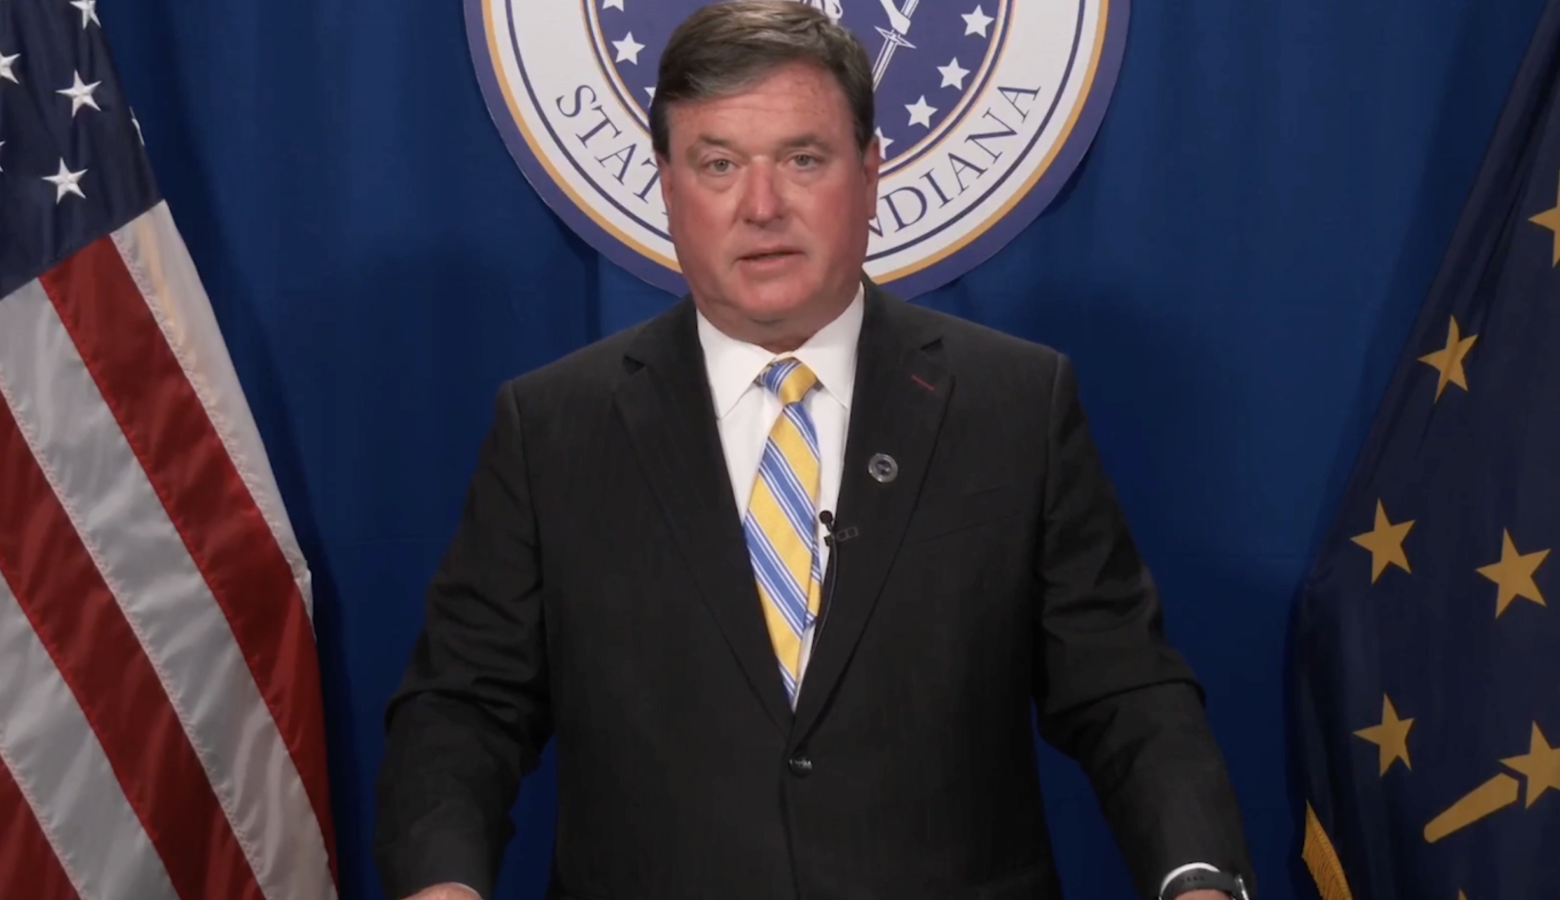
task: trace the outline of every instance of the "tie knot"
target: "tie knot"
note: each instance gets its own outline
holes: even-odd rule
[[[766,389],[777,395],[783,405],[788,406],[801,400],[818,382],[816,375],[802,362],[793,358],[786,358],[773,361],[762,375],[761,379]]]

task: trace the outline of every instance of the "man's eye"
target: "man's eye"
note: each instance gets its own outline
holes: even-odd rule
[[[792,159],[799,166],[805,168],[810,168],[817,164],[817,157],[809,154],[800,154]]]
[[[722,174],[729,171],[730,161],[725,159],[716,159],[705,164],[707,169],[718,174]]]

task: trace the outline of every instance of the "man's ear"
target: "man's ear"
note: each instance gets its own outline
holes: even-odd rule
[[[673,192],[672,181],[672,164],[669,159],[657,153],[655,158],[659,177],[658,176],[659,189],[663,203],[663,208],[666,212],[668,233],[672,228],[670,212],[672,205]]]
[[[881,145],[875,134],[870,140],[863,154],[862,162],[868,197],[867,205],[869,209],[875,209],[878,201],[878,191],[881,162]]]

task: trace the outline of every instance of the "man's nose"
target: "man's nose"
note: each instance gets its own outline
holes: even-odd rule
[[[784,201],[774,165],[767,162],[758,162],[748,168],[743,185],[742,212],[744,219],[756,225],[765,226],[784,215]]]

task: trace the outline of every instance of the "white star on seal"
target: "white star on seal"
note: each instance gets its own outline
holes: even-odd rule
[[[915,104],[905,105],[910,114],[910,125],[921,125],[929,129],[931,116],[937,112],[937,108],[928,105],[923,94]]]
[[[13,65],[20,58],[20,54],[8,56],[0,55],[0,77],[10,81],[19,85],[19,81],[13,73]]]
[[[948,66],[937,67],[942,76],[942,82],[941,87],[953,87],[961,91],[965,90],[963,82],[969,71],[962,68],[955,57]]]
[[[89,85],[82,82],[79,72],[74,72],[74,84],[70,88],[62,89],[56,92],[72,99],[72,118],[84,106],[89,106],[95,110],[102,111],[91,95],[102,82],[95,82]]]
[[[888,156],[888,147],[895,141],[884,135],[880,127],[876,129],[876,136],[879,142],[881,155],[885,160]]]
[[[83,22],[82,26],[84,30],[91,24],[97,24],[101,29],[101,23],[98,19],[95,11],[95,7],[98,0],[72,0],[71,5],[82,12],[82,18]]]
[[[638,54],[645,46],[635,41],[630,31],[623,40],[611,42],[617,51],[616,62],[628,61],[633,64],[638,65]]]
[[[988,36],[987,29],[994,20],[990,17],[985,15],[979,4],[971,14],[961,14],[966,23],[966,29],[965,36],[976,34],[984,38]]]
[[[616,8],[621,11],[626,11],[624,7],[624,0],[604,0],[602,7],[603,10]]]
[[[57,191],[56,203],[60,203],[67,194],[74,194],[85,199],[85,195],[80,188],[78,183],[87,170],[83,170],[76,172],[70,172],[63,159],[61,159],[58,174],[54,176],[48,176],[42,179],[56,185]]]
[[[653,86],[645,88],[645,90],[649,97],[651,102],[653,102],[655,97],[656,88]]]

